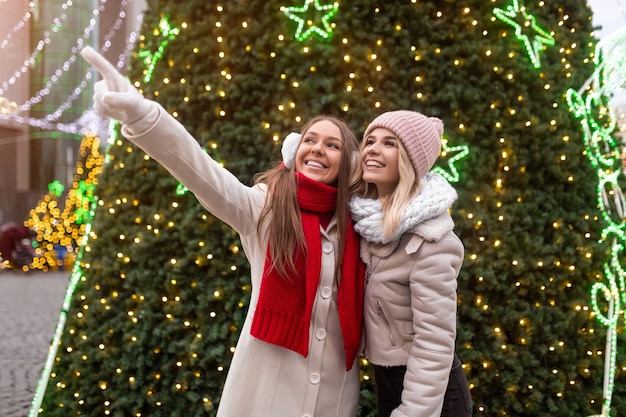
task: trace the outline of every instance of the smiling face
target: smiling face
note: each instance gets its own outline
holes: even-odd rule
[[[303,133],[300,144],[297,150],[295,158],[295,170],[301,173],[311,179],[329,185],[334,185],[337,181],[341,160],[343,145],[341,132],[338,126],[328,120],[322,120],[313,124]]]
[[[399,158],[400,144],[399,140],[395,134],[387,129],[378,127],[371,131],[368,137],[365,138],[365,143],[361,151],[360,157],[360,161],[363,172],[362,179],[366,182],[371,183],[375,185],[379,198],[383,199],[395,190],[400,180],[399,165]]]

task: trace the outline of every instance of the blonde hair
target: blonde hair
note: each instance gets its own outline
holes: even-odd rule
[[[281,276],[287,277],[289,272],[296,272],[294,255],[301,251],[306,254],[306,245],[297,198],[297,190],[295,176],[295,163],[289,170],[281,164],[258,175],[255,182],[267,184],[267,197],[257,225],[257,231],[260,239],[262,226],[265,222],[269,221],[267,230],[269,251],[272,259],[271,267],[275,269]],[[338,244],[335,271],[335,277],[340,269],[343,258],[349,209],[350,187],[353,160],[353,156],[358,147],[357,139],[344,121],[332,116],[321,115],[313,118],[303,125],[300,131],[303,137],[313,124],[322,121],[330,121],[339,128],[343,144],[337,181],[337,193],[336,208]]]
[[[390,238],[395,232],[402,218],[406,206],[421,192],[422,182],[417,176],[413,165],[407,151],[402,142],[399,140],[397,141],[399,148],[398,159],[399,181],[394,191],[382,201],[382,215],[383,235]],[[367,144],[365,137],[359,148],[359,160],[354,171],[351,184],[351,191],[354,195],[365,198],[376,199],[380,199],[376,186],[363,180],[363,170],[360,161],[360,157]]]

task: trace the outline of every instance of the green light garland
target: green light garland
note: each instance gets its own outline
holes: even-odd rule
[[[565,94],[571,112],[580,122],[583,133],[583,139],[587,156],[598,176],[597,195],[602,217],[608,225],[601,233],[602,241],[610,245],[610,260],[603,265],[603,272],[606,282],[595,283],[591,289],[591,301],[593,314],[601,324],[607,327],[605,367],[604,371],[602,412],[599,416],[606,417],[610,415],[612,396],[615,386],[618,323],[620,317],[626,318],[624,307],[626,303],[626,290],[625,271],[620,263],[626,243],[626,226],[624,209],[626,205],[623,193],[618,183],[618,179],[621,173],[620,151],[618,145],[611,135],[616,128],[616,118],[614,112],[605,103],[602,94],[591,90],[585,100],[578,91],[571,89]],[[600,70],[597,61],[594,76],[599,77]],[[604,303],[604,308],[600,307],[600,297]]]
[[[304,6],[298,7],[281,7],[281,11],[291,20],[298,24],[294,37],[299,41],[303,41],[315,34],[325,40],[329,39],[332,34],[332,29],[328,21],[337,13],[339,6],[337,2],[321,6],[319,0],[305,0]],[[313,20],[306,16],[318,18],[321,13],[321,18],[319,18],[321,25],[316,25]],[[313,4],[313,10],[310,9]]]
[[[142,50],[138,52],[138,56],[142,59],[146,66],[145,74],[143,78],[144,83],[148,84],[151,80],[153,72],[157,62],[162,58],[164,49],[170,41],[174,40],[180,32],[180,28],[172,28],[169,23],[169,17],[166,16],[162,18],[159,24],[160,33],[164,38],[161,42],[156,52],[153,53],[148,50]]]
[[[513,0],[513,3],[504,9],[495,8],[493,12],[496,17],[515,28],[515,34],[518,40],[522,42],[525,48],[534,68],[540,68],[541,64],[539,58],[539,54],[545,45],[553,46],[555,42],[554,38],[537,24],[536,19],[533,15],[527,14],[524,6],[520,7],[518,0]],[[523,24],[518,23],[516,20],[523,20]]]
[[[44,367],[35,392],[28,415],[28,417],[37,417],[46,389],[55,359],[57,351],[70,307],[71,302],[78,282],[82,276],[82,270],[80,267],[81,262],[91,229],[91,221],[94,215],[97,203],[93,201],[88,216],[89,220],[86,225],[86,229],[74,264],[59,318],[55,330]]]

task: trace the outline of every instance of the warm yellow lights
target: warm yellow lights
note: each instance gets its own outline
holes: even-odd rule
[[[497,141],[495,153],[496,160],[499,152],[501,158],[498,162],[499,169],[496,173],[500,178],[491,179],[492,182],[485,185],[489,190],[485,192],[481,189],[476,189],[484,195],[469,198],[464,201],[469,202],[469,207],[464,207],[465,211],[457,213],[461,222],[469,222],[470,233],[473,226],[475,235],[469,238],[475,240],[468,246],[466,258],[469,262],[485,263],[489,262],[481,252],[485,249],[492,252],[491,247],[500,250],[509,246],[510,242],[507,237],[498,236],[493,234],[493,230],[497,230],[502,225],[493,225],[494,217],[483,218],[484,214],[478,207],[472,207],[473,203],[480,204],[480,209],[485,209],[486,205],[492,210],[494,202],[501,213],[507,213],[507,221],[513,221],[515,215],[510,215],[508,209],[511,205],[512,197],[508,195],[506,198],[502,197],[505,186],[508,186],[512,178],[518,175],[524,175],[524,169],[520,165],[520,161],[515,158],[516,155],[514,145],[517,145],[518,138],[509,136],[504,130],[497,132],[488,140]],[[381,85],[379,79],[385,75],[383,71],[390,71],[389,63],[386,59],[388,52],[383,49],[385,42],[380,38],[375,45],[363,45],[366,50],[358,55],[351,55],[343,50],[339,56],[343,63],[351,65],[345,65],[346,69],[345,93],[357,92],[370,94],[367,105],[372,106],[377,109],[391,105],[381,97],[376,97],[380,92]],[[168,220],[164,213],[158,213],[153,215],[152,212],[141,211],[141,215],[134,218],[131,214],[130,221],[142,226],[135,227],[140,231],[136,232],[125,230],[125,234],[119,234],[119,240],[124,242],[125,245],[133,244],[138,245],[143,243],[148,244],[153,232],[156,236],[165,226],[168,233],[171,228],[178,227],[181,222],[178,217],[175,222]],[[513,119],[523,111],[524,105],[522,98],[518,96],[519,107],[513,108],[517,103],[510,104],[507,102],[494,97],[492,103],[487,102],[482,105],[488,105],[492,114],[488,119],[497,129],[508,128],[513,125],[519,127],[519,121]],[[177,307],[177,302],[182,302],[181,297],[171,292],[167,292],[166,295],[159,295],[157,299],[163,304],[161,306],[163,309],[161,317],[166,317],[177,325],[181,325],[186,328],[191,328],[196,329],[196,324],[191,319],[187,319],[177,310],[172,310]],[[507,80],[513,80],[521,74],[510,71],[510,64],[502,60],[500,45],[496,47],[494,44],[493,48],[485,49],[482,55],[485,61],[488,56],[489,62],[494,61],[491,65],[496,62],[495,55],[499,55],[498,58],[504,66],[503,68],[496,66],[493,67],[494,74],[490,74],[491,77],[500,79],[505,87]],[[509,341],[508,334],[505,341],[505,331],[512,330],[504,326],[509,326],[511,322],[507,322],[493,328],[493,322],[491,326],[500,339],[496,345],[504,352],[508,349],[513,350],[517,344],[523,345],[532,341],[520,338],[520,335],[513,336]],[[510,279],[506,281],[505,285],[517,288],[512,292],[519,293],[527,290],[537,292],[538,286],[534,283],[528,283],[533,279],[525,275],[526,271],[522,271],[525,273],[512,275]],[[551,267],[556,267],[565,268],[565,264],[560,266],[551,259],[544,262],[543,260],[529,260],[523,259],[524,269],[527,268],[538,274],[545,273],[554,274],[550,270]],[[413,89],[412,96],[419,100],[423,100],[425,96],[428,97],[431,93],[429,86],[424,77],[431,75],[426,73],[417,75],[413,74]],[[273,106],[280,114],[280,118],[285,119],[301,121],[302,117],[288,110],[298,107],[295,102],[288,102],[287,99],[279,98]],[[447,50],[439,48],[431,44],[425,47],[413,45],[409,57],[414,57],[414,61],[420,61],[422,57],[432,54],[431,50],[438,54]],[[211,84],[205,84],[198,87],[202,90],[198,96],[208,96],[225,98],[227,93],[232,91],[225,87],[220,91],[221,84],[209,85]],[[477,291],[473,303],[470,307],[478,311],[485,312],[491,308],[486,304],[490,301],[494,306],[496,302],[490,293],[480,294]],[[98,201],[98,204],[103,207],[102,211],[107,210],[110,215],[117,215],[117,213],[124,213],[128,206],[124,207],[125,202],[123,198],[118,198],[114,203],[109,200],[105,201]],[[264,131],[263,140],[270,140],[275,144],[279,145],[283,136],[276,125],[272,126],[269,122],[264,122],[262,126]],[[301,77],[301,73],[289,72],[288,75],[284,73],[279,75],[283,88],[299,88],[301,82],[304,83]],[[95,308],[92,300],[92,309],[89,311],[84,310],[84,313],[88,315],[95,310],[99,311],[104,308],[110,308],[109,304],[116,295],[110,295],[104,292],[96,298],[97,308]],[[478,132],[472,131],[477,125],[473,119],[470,124],[469,119],[459,116],[456,121],[458,131],[463,131],[467,130],[472,134],[478,136]],[[213,254],[207,254],[202,251],[195,256],[194,262],[200,267],[217,264]],[[487,290],[489,285],[493,285],[493,280],[497,278],[485,272],[485,276],[474,277],[477,287]],[[371,74],[373,69],[378,73],[373,75],[369,74],[364,75],[362,71],[351,68],[353,63],[357,63],[360,60],[367,60],[371,62],[369,70]],[[172,257],[169,261],[165,268],[177,269],[181,266],[190,262],[182,257],[176,258]],[[218,36],[213,38],[219,46],[226,50],[229,44],[227,36]],[[452,57],[448,63],[458,67],[467,64],[464,60],[466,56],[460,57]],[[208,311],[208,317],[213,321],[224,313],[215,306],[210,306],[214,311]],[[472,364],[476,367],[479,362],[484,369],[495,368],[498,366],[484,359],[481,363],[479,359]],[[119,250],[118,259],[123,259],[128,263],[130,260],[126,253],[134,254],[135,253],[125,248]],[[223,69],[220,73],[222,78],[219,83],[232,80],[232,75],[227,69]],[[144,395],[158,397],[158,391],[153,387],[143,387]],[[186,382],[179,383],[171,383],[167,389],[183,390],[187,389]],[[277,52],[264,51],[264,58],[280,56],[283,52],[283,49],[277,49]],[[171,78],[167,77],[163,78],[163,84],[174,84],[179,76],[174,76],[175,72],[171,72]],[[557,285],[570,287],[571,283],[565,283],[561,280],[557,280],[552,284],[548,284],[548,289],[552,290]],[[212,292],[214,298],[218,298],[227,297],[225,290],[217,289]],[[141,380],[138,375],[126,375],[129,384],[136,384]],[[238,244],[231,244],[230,247],[231,254],[241,255],[241,249]],[[171,207],[175,209],[185,210],[185,204],[181,198],[180,206],[177,201],[171,202]],[[592,253],[582,248],[577,249],[584,259],[591,259]],[[186,75],[189,81],[182,77],[179,82],[182,85],[189,84],[186,88],[191,87],[192,81],[190,73]],[[128,317],[136,320],[136,317],[141,317],[141,310],[128,311]],[[323,68],[319,66],[310,65],[308,68],[309,73],[315,73],[322,72]],[[351,109],[350,105],[351,101],[347,100],[341,104],[341,110],[347,113]],[[239,25],[244,29],[253,23],[250,21],[244,21],[240,22],[230,22],[229,24]],[[524,327],[532,325],[528,319],[518,317],[519,325]],[[205,370],[200,371],[192,370],[189,373],[197,378],[203,378],[207,375],[201,375]],[[304,54],[309,54],[315,51],[314,47],[305,46],[300,50]],[[213,406],[211,399],[207,397],[201,397],[203,405],[209,407]],[[211,247],[211,242],[201,241],[197,243],[198,248]],[[553,132],[557,131],[562,127],[557,125],[556,120],[551,120],[549,125],[553,127]],[[190,97],[181,98],[184,103],[188,103],[195,100],[195,96],[190,93]],[[465,7],[460,10],[463,15],[469,15],[473,12],[469,7]],[[187,281],[181,281],[180,286],[176,287],[174,291],[180,290],[180,287],[191,288],[193,285],[186,286]],[[180,361],[176,362],[176,366],[183,367],[188,365],[185,359],[181,359]],[[226,117],[226,112],[221,109],[215,109],[217,116]],[[225,372],[225,366],[214,366],[212,371]],[[463,18],[467,22],[471,22],[472,26],[477,26],[477,20],[472,20],[472,15],[468,18]],[[136,342],[140,336],[130,336],[126,332],[124,336],[132,341]],[[528,197],[522,192],[523,196],[515,199],[518,203],[523,203]],[[566,135],[561,138],[562,143],[567,143],[574,140]],[[565,154],[557,156],[562,163],[568,160],[568,155]],[[349,45],[349,38],[345,37],[340,40],[341,45]],[[110,382],[102,381],[99,385],[104,391]],[[125,270],[132,279],[130,268],[121,264],[121,268]],[[119,275],[119,279],[126,279],[126,274],[120,271],[114,273]],[[569,70],[571,66],[566,60],[560,64],[565,68]],[[555,346],[545,346],[549,351],[553,352],[559,349]],[[548,91],[553,87],[546,82],[542,90]],[[255,49],[255,44],[245,46],[247,52]],[[244,308],[247,306],[245,302],[240,301],[236,304],[240,308]],[[486,409],[481,405],[477,403],[476,410],[480,412]],[[168,281],[166,280],[168,288],[173,288],[168,284],[176,285],[176,280]],[[223,58],[228,55],[229,51],[221,51],[219,56]],[[236,265],[229,265],[226,267],[233,271],[238,269]],[[208,146],[212,149],[217,149],[217,143],[213,142]],[[576,311],[582,311],[587,308],[584,306],[576,306]],[[278,40],[281,42],[286,40],[284,35],[278,35]],[[133,297],[134,303],[139,303],[140,297],[135,295]],[[504,215],[497,216],[497,220],[501,222],[505,220]],[[192,351],[189,355],[193,358],[198,358],[198,354]],[[552,374],[556,375],[559,374],[559,369],[551,369]],[[395,24],[395,30],[399,31],[403,29],[399,24]],[[140,202],[136,199],[131,202],[135,206],[139,206]],[[70,329],[68,333],[80,333],[80,330]],[[520,329],[527,332],[525,334],[531,334],[531,328]],[[200,340],[203,337],[201,333],[196,333],[195,337]],[[159,380],[162,376],[158,373],[154,375],[155,380]],[[574,181],[574,176],[570,175],[567,179],[568,182]],[[592,239],[592,235],[586,232],[585,239]],[[219,12],[223,12],[223,6],[217,6],[216,8]],[[89,238],[97,239],[96,234],[92,232]],[[192,49],[194,54],[200,53],[197,47]],[[536,123],[540,123],[545,124],[545,120],[536,119]],[[511,260],[511,265],[516,266],[518,261],[516,260]],[[547,291],[546,285],[542,285],[540,291]],[[484,36],[490,35],[486,30],[481,30]],[[216,258],[224,256],[220,252],[216,252]],[[124,168],[124,164],[116,162],[119,168]],[[451,127],[454,133],[454,119],[452,119]],[[410,0],[414,5],[420,2],[417,0]],[[532,125],[529,120],[525,125],[530,128]],[[437,18],[442,17],[442,13],[437,11]],[[221,22],[217,22],[215,27],[222,27]],[[572,53],[571,51],[563,50],[562,54]],[[76,370],[73,375],[80,376],[80,372]],[[554,394],[558,397],[562,396],[561,391]],[[141,87],[140,82],[135,82],[137,88]],[[568,270],[574,271],[575,267],[571,265]],[[515,53],[509,53],[510,58],[515,57]],[[206,215],[201,218],[205,221],[209,220]],[[233,111],[228,107],[224,106],[229,113]],[[230,353],[234,352],[235,347],[230,347]],[[119,146],[126,146],[124,142],[119,142]],[[562,20],[568,20],[569,16],[565,15]],[[544,298],[541,298],[541,305],[544,306]],[[129,153],[133,152],[131,147],[126,151]],[[492,188],[495,188],[496,196],[494,197]],[[543,292],[541,296],[546,297],[548,293]],[[153,351],[158,355],[159,349],[157,348]],[[568,381],[571,385],[575,385],[575,381]],[[94,286],[100,291],[107,291],[98,287]],[[495,201],[499,199],[505,200],[504,204],[500,201]],[[370,376],[366,375],[363,378],[367,380]],[[418,63],[416,72],[420,71]],[[77,313],[77,316],[83,317],[81,313]],[[538,270],[534,270],[535,267],[544,269]],[[245,286],[241,289],[249,291]],[[89,268],[88,263],[83,268]],[[534,389],[531,384],[528,389]],[[459,122],[462,119],[467,123]],[[590,373],[589,369],[583,372]],[[534,304],[539,307],[539,302]],[[86,334],[81,336],[86,339]],[[310,74],[314,77],[318,74]],[[419,82],[419,88],[415,88]],[[523,391],[523,387],[517,388]],[[223,24],[226,27],[226,20]],[[61,382],[56,385],[63,385]],[[572,45],[573,49],[577,45]],[[180,115],[185,115],[182,111]],[[474,209],[474,213],[469,211]],[[102,345],[102,350],[104,350],[104,345]],[[118,373],[122,373],[120,368]],[[474,384],[469,384],[474,388]],[[512,37],[511,32],[508,36]],[[557,140],[560,138],[555,135]],[[89,251],[88,247],[84,250]],[[555,102],[553,106],[558,105]],[[148,160],[149,156],[144,158]],[[592,333],[593,329],[588,331]],[[553,225],[557,225],[556,221]],[[499,253],[503,254],[503,250]],[[111,350],[115,347],[111,346]],[[135,415],[139,416],[139,412]],[[195,59],[198,57],[191,57]],[[300,81],[296,80],[298,77]],[[194,100],[190,99],[192,96]],[[533,340],[532,343],[537,342]]]

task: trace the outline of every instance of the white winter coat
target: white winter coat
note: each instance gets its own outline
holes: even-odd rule
[[[250,335],[250,329],[258,297],[267,249],[267,241],[258,242],[257,223],[266,198],[265,188],[259,186],[248,187],[207,155],[185,128],[155,102],[159,115],[152,127],[138,135],[132,135],[132,125],[123,127],[124,135],[143,149],[153,158],[161,163],[172,175],[193,192],[202,205],[214,215],[235,229],[240,235],[243,249],[251,267],[251,296],[249,309],[236,348],[219,405],[218,417],[295,417],[300,416],[333,417],[356,417],[359,394],[359,367],[356,359],[350,371],[346,372],[344,348],[337,307],[337,288],[333,278],[336,258],[336,219],[333,218],[326,230],[321,229],[322,243],[322,272],[311,318],[309,354],[307,358],[287,349],[258,340]]]

